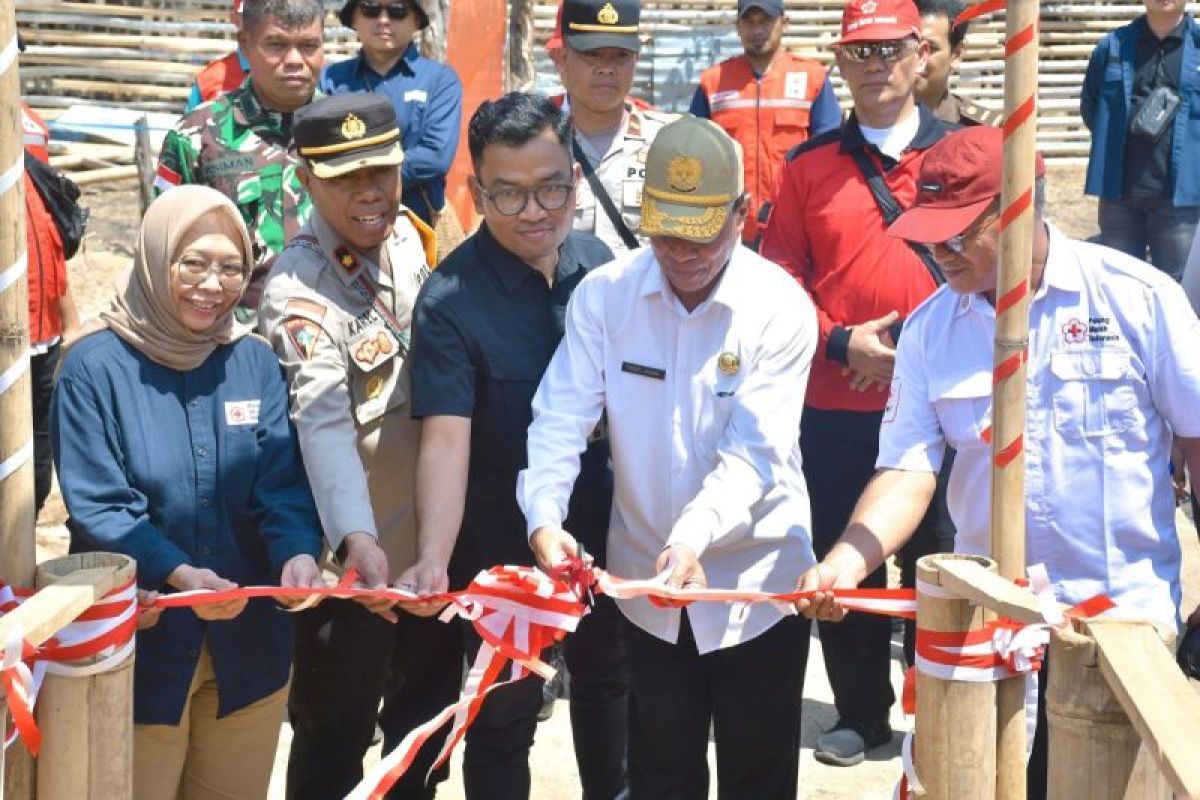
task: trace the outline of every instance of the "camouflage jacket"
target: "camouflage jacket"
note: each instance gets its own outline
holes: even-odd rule
[[[296,174],[299,159],[291,152],[291,115],[270,111],[260,104],[249,77],[239,88],[202,105],[185,115],[164,138],[154,186],[158,193],[180,184],[204,184],[224,193],[238,206],[256,247],[255,273],[242,304],[252,308],[257,306],[261,285],[275,257],[308,220],[312,205]]]

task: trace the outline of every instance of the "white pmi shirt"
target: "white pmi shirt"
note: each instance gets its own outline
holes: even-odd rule
[[[1026,476],[1027,564],[1045,563],[1059,601],[1074,604],[1103,591],[1118,604],[1113,615],[1150,618],[1173,629],[1178,624],[1180,554],[1169,465],[1172,430],[1182,437],[1200,437],[1200,324],[1179,287],[1160,271],[1114,250],[1072,240],[1050,225],[1050,245],[1044,280],[1031,303],[1027,385]],[[957,295],[944,285],[909,317],[899,343],[892,393],[884,416],[877,467],[937,472],[946,442],[958,450],[949,485],[948,506],[957,528],[956,550],[980,555],[989,551],[990,425],[995,314],[982,295]]]
[[[608,567],[617,576],[638,579],[654,577],[656,560],[667,542],[690,545],[699,556],[710,587],[791,591],[801,573],[815,562],[811,545],[809,504],[798,448],[799,422],[817,331],[814,309],[806,294],[784,270],[738,244],[721,280],[706,301],[688,314],[667,284],[651,247],[594,270],[575,289],[568,308],[565,333],[533,400],[534,419],[528,434],[529,467],[520,476],[517,496],[532,531],[544,525],[562,525],[586,440],[606,410],[615,484],[614,503],[607,548]],[[700,654],[748,641],[780,621],[784,612],[763,603],[746,609],[725,603],[697,603],[686,609]],[[617,602],[631,622],[665,641],[677,642],[680,610],[658,608],[642,599]]]

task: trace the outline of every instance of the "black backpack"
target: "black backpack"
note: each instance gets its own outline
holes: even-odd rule
[[[24,155],[25,169],[53,219],[58,230],[63,244],[65,257],[69,259],[77,253],[83,238],[89,214],[87,209],[79,205],[80,191],[77,185],[60,171],[37,159],[26,151]]]

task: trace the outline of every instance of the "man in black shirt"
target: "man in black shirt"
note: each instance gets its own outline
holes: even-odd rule
[[[1200,172],[1188,150],[1196,145],[1197,128],[1190,109],[1200,102],[1197,55],[1200,33],[1185,9],[1185,0],[1145,0],[1146,14],[1105,37],[1093,52],[1083,86],[1080,114],[1093,133],[1086,192],[1100,196],[1098,218],[1102,243],[1142,259],[1148,258],[1159,269],[1180,280],[1200,211]]]
[[[548,98],[513,92],[478,109],[469,124],[469,145],[475,174],[469,179],[475,204],[484,221],[479,230],[450,255],[426,282],[416,303],[412,355],[413,416],[424,420],[417,469],[418,563],[400,578],[422,591],[463,587],[480,571],[499,564],[533,564],[524,518],[516,501],[517,474],[526,466],[526,432],[532,418],[531,400],[563,333],[564,313],[571,293],[590,269],[612,259],[611,250],[592,235],[571,231],[579,171],[569,155],[569,122]],[[614,798],[624,790],[626,688],[623,647],[614,604],[603,596],[564,645],[571,676],[571,715],[577,759],[586,798]],[[528,756],[542,699],[541,682],[530,678],[490,695],[466,735],[464,782],[468,798],[506,799],[529,797]],[[596,561],[603,564],[612,494],[608,439],[595,435],[582,457],[582,470],[571,498],[569,526]],[[467,644],[473,658],[481,639],[468,625]]]

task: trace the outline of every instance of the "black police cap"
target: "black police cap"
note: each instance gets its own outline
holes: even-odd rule
[[[324,97],[298,110],[293,119],[293,145],[298,155],[304,158],[311,172],[318,178],[330,178],[368,166],[399,165],[403,160],[398,123],[390,98],[381,93],[353,92]]]

